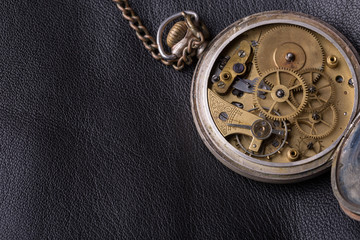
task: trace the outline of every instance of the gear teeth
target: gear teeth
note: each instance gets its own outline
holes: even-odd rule
[[[303,76],[303,75],[308,73],[311,72],[318,74],[318,78],[317,76],[314,80],[313,78],[313,84],[316,85],[321,77],[321,75],[325,78],[326,78],[330,85],[330,96],[327,102],[323,104],[323,105],[319,107],[314,109],[307,107],[310,102],[309,100],[308,103],[305,107],[304,112],[308,112],[309,113],[313,111],[317,111],[319,112],[325,109],[331,104],[332,104],[335,98],[335,86],[333,80],[326,74],[321,70],[316,68],[308,68],[300,71],[299,70],[299,74]],[[298,106],[299,105],[295,99],[293,95],[293,93],[291,93],[289,98],[292,103],[296,106]],[[293,85],[294,83],[290,84]]]
[[[274,84],[270,82],[266,79],[264,79],[264,82],[272,88],[274,87]]]
[[[296,25],[284,24],[272,28],[268,30],[265,34],[261,36],[255,49],[254,54],[253,60],[255,64],[255,67],[259,75],[260,76],[264,75],[259,66],[258,51],[261,46],[261,44],[266,38],[268,34],[274,31],[276,31],[282,28],[287,27],[297,28],[305,31],[311,35],[315,40],[318,44],[322,56],[321,61],[321,67],[318,69],[323,70],[324,70],[325,64],[325,52],[323,47],[319,39],[313,32],[306,28]]]
[[[308,88],[303,78],[295,72],[289,69],[285,68],[276,68],[265,72],[263,77],[259,79],[259,80],[255,85],[253,98],[255,107],[260,109],[259,110],[268,118],[274,120],[282,121],[290,119],[295,117],[300,114],[306,105],[308,100]],[[299,105],[297,110],[290,114],[282,116],[275,115],[264,110],[264,109],[261,105],[258,100],[258,96],[257,92],[260,91],[259,86],[263,79],[265,80],[264,78],[277,71],[290,73],[291,74],[295,76],[302,84],[304,95],[302,103]]]
[[[304,153],[302,145],[304,146],[305,145],[307,150],[307,145],[308,145],[309,141],[310,142],[314,145],[318,144],[319,149],[317,150],[313,149],[316,155],[317,154],[322,151],[324,146],[322,145],[320,140],[319,139],[315,139],[310,137],[301,137],[298,141],[298,143],[294,145],[296,146],[296,147],[299,151],[302,158],[303,159],[311,157],[311,155],[306,155],[306,150]]]
[[[316,37],[316,39],[320,47],[322,55],[322,64],[320,70],[323,71],[324,71],[325,65],[325,52],[323,47],[319,39]],[[313,81],[317,82],[318,78],[317,77],[317,81],[316,79]],[[315,36],[313,33],[311,34],[314,36]]]
[[[299,107],[299,104],[295,99],[293,95],[294,94],[290,94],[289,99],[291,103],[294,103],[292,104],[296,107]],[[301,90],[297,91],[298,92]]]
[[[258,46],[257,46],[254,52],[253,60],[255,64],[254,64],[258,74],[260,75],[258,76],[262,76],[262,74],[258,64],[258,60],[257,58],[258,52],[257,54],[258,50]],[[260,41],[259,42],[260,44]]]
[[[334,105],[332,104],[328,106],[329,107],[325,109],[321,112],[328,111],[326,110],[331,109],[333,112],[333,121],[331,124],[331,125],[327,131],[321,134],[310,134],[306,132],[301,128],[299,123],[298,120],[295,119],[295,125],[299,132],[308,137],[315,139],[319,139],[327,137],[335,128],[337,124],[338,120],[338,116],[337,111]],[[311,121],[307,120],[305,121],[309,122]]]

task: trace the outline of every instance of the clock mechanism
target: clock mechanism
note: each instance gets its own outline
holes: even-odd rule
[[[359,166],[359,136],[360,112],[359,101],[360,58],[351,44],[343,35],[326,23],[311,16],[300,13],[281,11],[272,11],[252,15],[238,21],[228,27],[210,43],[200,59],[194,74],[191,93],[192,112],[197,129],[202,139],[214,156],[230,169],[246,177],[259,181],[274,183],[289,183],[301,181],[317,176],[332,167],[331,179],[333,191],[345,213],[355,220],[360,220],[359,195],[360,187],[358,175],[360,170]]]
[[[320,155],[336,141],[348,125],[354,104],[355,91],[351,72],[341,53],[331,42],[316,32],[301,26],[292,24],[269,24],[246,31],[231,42],[221,53],[211,71],[208,86],[208,102],[212,118],[222,135],[235,149],[252,158],[267,162],[282,163],[299,161]]]
[[[359,157],[360,109],[358,102],[359,95],[360,57],[349,41],[333,27],[322,21],[306,14],[284,11],[272,11],[255,14],[239,20],[226,28],[209,43],[205,40],[209,37],[207,29],[194,11],[185,11],[173,15],[162,22],[157,32],[156,45],[147,47],[151,40],[151,35],[138,36],[150,51],[153,57],[178,70],[191,63],[191,57],[196,55],[200,58],[193,76],[191,92],[191,105],[195,125],[204,143],[217,159],[230,169],[244,176],[255,180],[272,183],[288,183],[302,181],[321,174],[332,166],[331,177],[332,188],[341,208],[347,215],[356,220],[360,220],[360,183],[359,179],[360,165]],[[170,55],[163,47],[163,34],[167,25],[182,16],[185,19],[174,24],[167,36],[167,46],[172,49]],[[125,17],[131,7],[118,5]],[[143,33],[147,33],[146,28],[139,23]]]
[[[209,31],[193,10],[174,14],[162,22],[157,32],[156,43],[139,20],[136,27],[129,19],[138,19],[126,1],[117,5],[154,58],[179,70],[192,62],[192,56],[198,56],[199,60],[193,76],[191,92],[191,105],[195,125],[204,143],[217,159],[230,169],[244,176],[255,180],[272,183],[288,183],[306,180],[322,173],[332,166],[331,177],[332,188],[341,208],[347,215],[356,220],[360,220],[360,182],[358,177],[360,172],[359,141],[360,108],[358,103],[360,71],[360,56],[348,40],[335,29],[326,23],[306,14],[284,11],[272,11],[255,14],[239,20],[226,28],[208,44]],[[185,18],[175,23],[167,35],[167,47],[172,53],[168,54],[162,43],[164,39],[163,35],[168,24],[181,17]]]
[[[360,71],[360,56],[348,40],[339,32],[327,23],[307,14],[285,11],[272,11],[255,14],[239,20],[226,28],[208,44],[209,32],[194,11],[185,11],[174,14],[162,22],[157,32],[156,43],[129,5],[127,1],[117,1],[118,7],[154,58],[179,70],[186,64],[191,64],[193,56],[200,57],[193,76],[191,92],[191,105],[195,125],[204,143],[217,159],[230,169],[244,176],[255,180],[272,183],[288,183],[306,180],[322,173],[332,166],[331,177],[332,189],[343,211],[353,219],[360,220],[360,183],[359,179],[360,167],[360,108],[358,103]],[[168,24],[183,17],[183,21],[176,22],[167,34],[167,51],[162,43],[164,39],[163,35]],[[133,24],[134,18],[138,24]]]

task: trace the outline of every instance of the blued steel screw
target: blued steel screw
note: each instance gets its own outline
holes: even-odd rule
[[[221,112],[219,116],[219,119],[223,121],[226,121],[228,118],[228,114],[225,112]]]
[[[237,73],[242,73],[243,72],[245,68],[243,64],[239,63],[237,63],[233,65],[233,70]]]

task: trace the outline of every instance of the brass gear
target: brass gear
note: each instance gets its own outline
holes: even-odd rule
[[[311,138],[318,139],[323,138],[329,135],[335,128],[337,124],[338,119],[337,112],[335,106],[331,104],[329,107],[325,109],[321,112],[303,113],[294,119],[296,128],[304,135]]]
[[[335,95],[335,86],[333,81],[330,76],[329,76],[322,71],[314,68],[307,69],[302,69],[299,73],[305,81],[308,87],[309,93],[308,97],[308,101],[303,111],[308,113],[315,112],[320,112],[326,108],[334,101]],[[290,93],[290,101],[296,106],[300,105],[296,95],[296,89]],[[291,83],[290,87],[294,85],[294,83]]]
[[[323,48],[319,40],[312,32],[305,28],[293,25],[282,25],[273,28],[266,32],[260,39],[257,47],[255,51],[254,60],[256,68],[260,76],[266,71],[273,68],[279,68],[284,67],[296,71],[312,67],[322,70],[324,68],[325,60],[325,56]],[[287,58],[287,54],[291,54],[292,58]]]
[[[307,102],[308,96],[308,88],[305,82],[301,76],[295,72],[291,70],[283,68],[277,68],[265,72],[261,78],[255,84],[253,97],[254,99],[254,105],[268,118],[275,120],[287,120],[295,117],[302,111],[305,106]],[[297,90],[297,95],[302,97],[300,103],[297,107],[291,102],[289,98],[291,92]],[[264,86],[263,82],[270,86],[271,90],[265,89],[260,86]],[[290,81],[296,85],[289,88]],[[276,108],[281,110],[276,110],[280,115],[274,113]]]
[[[308,158],[317,154],[321,152],[323,148],[323,145],[322,145],[320,140],[311,138],[309,137],[302,137],[298,140],[297,149],[299,150],[301,158],[303,159]]]

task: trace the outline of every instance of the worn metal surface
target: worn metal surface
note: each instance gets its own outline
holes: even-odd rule
[[[269,182],[284,183],[299,181],[312,177],[326,170],[331,164],[333,151],[341,139],[345,128],[358,110],[357,98],[358,96],[358,85],[359,71],[358,56],[349,43],[342,35],[329,25],[312,17],[302,14],[280,11],[274,11],[254,15],[240,20],[227,28],[214,39],[199,62],[193,78],[192,91],[192,107],[194,119],[198,130],[204,142],[216,157],[224,164],[236,172],[253,179]],[[238,150],[223,137],[214,124],[209,110],[207,96],[208,80],[211,75],[211,68],[222,51],[231,44],[232,41],[251,29],[270,24],[291,24],[303,27],[315,32],[334,46],[339,52],[343,59],[349,67],[350,76],[354,79],[354,92],[350,104],[352,104],[352,112],[347,113],[348,121],[345,125],[337,130],[336,137],[333,138],[326,149],[306,159],[290,162],[276,162],[260,160],[249,156]]]
[[[332,169],[332,185],[334,193],[340,204],[344,212],[354,219],[359,220],[360,222],[360,124],[360,115],[358,115],[339,147],[336,153],[335,161],[334,161]]]

